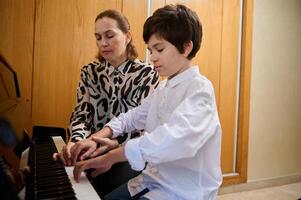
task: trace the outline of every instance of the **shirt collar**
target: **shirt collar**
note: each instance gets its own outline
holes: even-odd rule
[[[110,76],[114,74],[115,73],[122,73],[120,74],[125,75],[126,71],[125,73],[125,70],[124,70],[127,65],[130,61],[127,60],[120,65],[121,66],[115,67],[108,62],[106,60],[106,65],[108,69],[108,75]]]
[[[199,67],[196,65],[190,67],[189,68],[172,78],[173,79],[167,80],[165,87],[166,86],[171,88],[184,81],[191,79],[193,76],[198,75],[200,74]]]

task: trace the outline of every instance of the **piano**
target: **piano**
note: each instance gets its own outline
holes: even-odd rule
[[[53,161],[52,154],[61,150],[65,143],[60,136],[55,136],[53,137],[43,138],[34,140],[29,148],[23,152],[20,166],[21,168],[25,166],[27,162],[30,167],[31,171],[30,175],[27,180],[25,194],[18,195],[27,200],[36,200],[49,199],[58,200],[56,199],[65,200],[71,200],[75,199],[82,200],[95,200],[100,198],[93,186],[93,183],[90,177],[83,172],[79,182],[75,182],[73,175],[73,167],[65,167],[60,161]]]
[[[22,199],[34,200],[43,199],[60,199],[65,200],[69,199],[88,200],[101,199],[94,189],[92,179],[84,173],[82,173],[79,184],[73,180],[73,167],[66,167],[58,161],[56,162],[52,160],[52,154],[61,150],[65,143],[61,137],[48,137],[47,129],[35,126],[37,130],[33,130],[33,139],[35,134],[42,130],[44,137],[39,136],[34,139],[29,149],[25,150],[22,154],[20,162],[20,167],[21,169],[28,165],[31,169],[31,171],[27,181],[26,188],[18,195]],[[30,101],[24,100],[21,99],[17,74],[2,55],[0,53],[0,117],[6,119],[12,123],[19,133],[25,128],[31,127],[30,116],[24,115],[29,113],[30,109]],[[51,129],[52,132],[55,129]]]

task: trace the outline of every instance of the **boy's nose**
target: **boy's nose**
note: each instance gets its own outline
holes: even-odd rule
[[[157,58],[156,56],[152,55],[150,55],[150,60],[154,65],[156,63],[158,59]]]

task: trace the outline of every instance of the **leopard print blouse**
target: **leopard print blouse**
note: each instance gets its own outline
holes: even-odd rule
[[[80,78],[79,85],[77,89],[77,103],[70,118],[69,133],[71,132],[71,141],[74,142],[85,138],[101,129],[110,119],[139,105],[144,98],[151,93],[158,84],[159,80],[159,76],[152,66],[146,64],[136,59],[133,61],[127,61],[117,68],[114,67],[105,61],[101,62],[97,61],[92,62],[82,68]],[[132,138],[140,135],[140,131],[133,131],[135,132],[125,134],[117,140],[121,143],[130,138]]]

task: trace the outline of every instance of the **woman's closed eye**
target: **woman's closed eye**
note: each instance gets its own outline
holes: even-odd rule
[[[112,34],[108,34],[107,36],[106,34],[106,38],[110,39],[114,37],[116,35]]]
[[[102,36],[101,38],[101,35],[100,35],[96,33],[95,32],[95,37],[97,41],[101,40]]]

